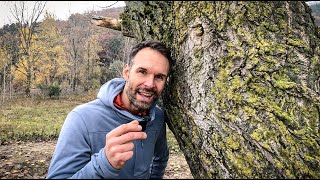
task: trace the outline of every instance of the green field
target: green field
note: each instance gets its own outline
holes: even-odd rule
[[[2,144],[14,141],[23,141],[46,140],[57,138],[64,120],[69,111],[73,109],[76,106],[91,99],[93,99],[93,95],[82,95],[63,97],[56,99],[29,98],[15,98],[5,102],[5,104],[1,105],[0,124],[0,144]]]
[[[95,98],[95,94],[82,94],[65,97],[61,97],[58,99],[54,99],[30,98],[16,98],[6,102],[5,104],[1,105],[0,124],[0,145],[18,141],[45,141],[53,139],[57,139],[61,128],[66,116],[72,109],[78,105],[91,100]],[[177,143],[169,128],[167,132],[168,136],[168,142],[170,146],[171,153],[179,152],[180,150]]]

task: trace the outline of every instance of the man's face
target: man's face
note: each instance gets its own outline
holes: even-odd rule
[[[133,112],[140,112],[149,109],[152,105],[159,97],[164,88],[167,78],[169,71],[169,63],[167,58],[157,51],[150,48],[144,48],[139,51],[133,59],[133,63],[131,69],[127,64],[123,71],[123,77],[127,82],[125,86],[123,95],[122,96],[122,100],[124,104],[127,108]]]

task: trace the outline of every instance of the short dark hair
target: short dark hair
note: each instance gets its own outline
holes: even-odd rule
[[[169,62],[169,73],[172,65],[172,61],[171,52],[164,44],[159,41],[155,40],[147,40],[139,43],[133,47],[129,55],[128,62],[127,62],[130,68],[134,62],[132,61],[136,54],[141,50],[148,47],[152,49],[157,51],[167,58]]]

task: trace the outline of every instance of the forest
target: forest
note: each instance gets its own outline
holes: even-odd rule
[[[118,18],[119,14],[123,11],[123,7],[107,9],[99,12],[89,12],[82,14],[77,13],[70,16],[67,21],[56,20],[55,15],[43,11],[44,2],[38,2],[35,12],[30,17],[26,17],[21,14],[15,14],[16,19],[16,23],[4,25],[0,30],[1,84],[1,89],[2,103],[15,96],[25,95],[27,97],[38,95],[51,97],[70,92],[94,90],[109,79],[119,75],[119,71],[122,67],[126,57],[124,52],[128,43],[120,32],[100,28],[90,23],[91,16],[103,14],[114,18]],[[15,7],[18,12],[22,12],[23,5],[21,4]],[[41,22],[35,18],[41,14],[45,16]]]

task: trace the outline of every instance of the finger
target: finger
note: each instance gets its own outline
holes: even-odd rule
[[[136,120],[131,121],[130,123],[124,124],[121,125],[109,132],[108,135],[110,137],[114,137],[121,136],[121,135],[126,133],[128,132],[137,131],[141,131],[142,129],[142,127],[140,126],[138,121]]]
[[[109,153],[112,155],[114,155],[118,153],[124,153],[122,152],[132,151],[134,147],[134,143],[132,142],[127,142],[127,143],[114,146],[110,146],[108,149]]]
[[[144,132],[140,131],[138,132],[129,132],[118,137],[113,137],[113,138],[108,140],[109,147],[110,146],[118,145],[120,144],[124,144],[131,141],[141,139],[145,139],[147,138],[147,134]]]
[[[120,158],[121,160],[119,161],[124,161],[124,162],[132,158],[133,156],[133,151],[127,151],[129,152],[125,152],[121,154]]]
[[[144,132],[141,131],[137,132],[129,132],[120,136],[121,137],[116,137],[118,138],[118,142],[121,144],[129,142],[135,140],[140,140],[138,139],[142,140],[147,138],[147,134]]]

